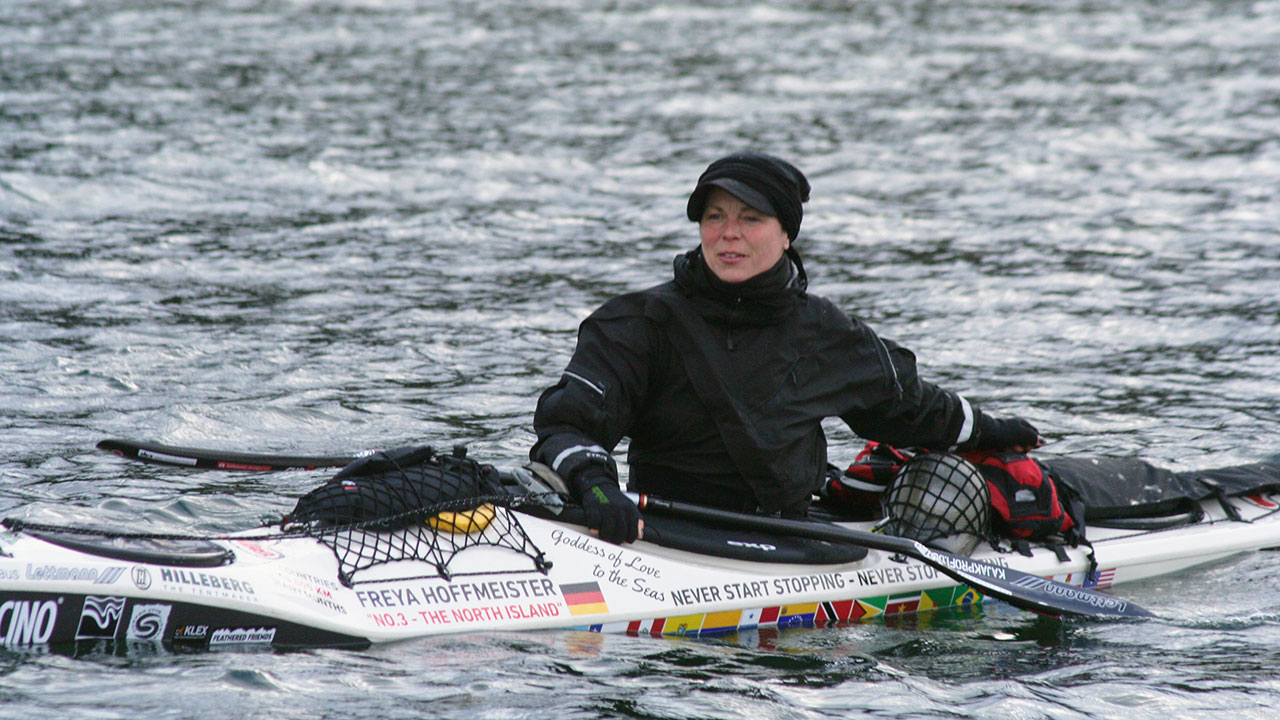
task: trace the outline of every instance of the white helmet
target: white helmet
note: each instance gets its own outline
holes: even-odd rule
[[[886,495],[887,520],[883,524],[885,531],[893,535],[910,538],[959,555],[969,555],[981,539],[988,536],[990,495],[987,484],[976,467],[963,458],[950,453],[931,453],[918,454],[899,471]]]

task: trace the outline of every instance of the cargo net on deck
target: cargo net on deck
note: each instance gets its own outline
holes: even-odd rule
[[[453,572],[450,567],[455,556],[471,547],[490,546],[505,548],[529,557],[533,570],[545,573],[551,564],[530,539],[510,508],[544,501],[535,495],[506,493],[498,470],[465,457],[465,448],[455,448],[452,454],[438,454],[428,446],[374,452],[353,462],[323,485],[302,497],[281,524],[285,532],[309,535],[332,549],[339,563],[339,581],[348,586],[358,583],[355,573],[378,565],[411,559],[432,564],[438,578],[479,573]]]

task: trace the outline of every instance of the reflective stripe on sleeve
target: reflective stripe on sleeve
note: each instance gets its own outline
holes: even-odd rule
[[[578,374],[568,371],[564,371],[562,375],[579,381],[586,385],[598,394],[604,397],[605,391],[601,386]]]
[[[957,394],[956,396],[960,401],[964,417],[963,422],[953,447],[961,445],[971,439],[975,428],[975,419],[973,410],[969,402],[964,397]]]
[[[560,468],[566,459],[575,454],[581,452],[585,452],[594,455],[607,462],[608,456],[607,452],[603,447],[596,445],[587,446],[585,445],[576,445],[568,448],[558,454],[551,464],[552,469],[558,473],[560,472]]]

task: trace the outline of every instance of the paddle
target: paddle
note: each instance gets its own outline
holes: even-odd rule
[[[1147,618],[1154,614],[1134,604],[1111,596],[989,563],[936,550],[914,540],[862,531],[837,525],[744,514],[628,493],[629,497],[643,510],[751,529],[837,542],[855,543],[865,547],[904,555],[925,563],[984,594],[1001,599],[1016,607],[1045,615],[1059,616]]]
[[[111,452],[119,456],[151,463],[208,469],[254,471],[264,471],[286,469],[311,469],[323,467],[344,467],[359,456],[297,456],[239,452],[176,446],[122,439],[107,439],[97,443],[97,448]]]

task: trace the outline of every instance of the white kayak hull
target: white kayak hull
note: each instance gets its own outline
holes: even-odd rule
[[[451,563],[452,579],[441,579],[430,562],[400,561],[357,572],[350,587],[339,582],[338,560],[327,546],[307,537],[276,538],[259,531],[217,542],[231,562],[213,567],[193,567],[108,557],[51,543],[28,532],[0,532],[0,646],[13,647],[111,642],[122,648],[136,643],[211,649],[260,645],[280,647],[358,646],[440,634],[567,628],[660,635],[711,634],[741,629],[854,622],[982,602],[982,596],[926,564],[873,550],[857,563],[818,566],[751,562],[706,556],[644,543],[622,546],[602,542],[577,527],[520,514],[526,534],[552,564],[542,573],[528,557],[504,548],[481,546],[465,550]],[[1041,547],[1030,557],[983,547],[973,556],[1035,575],[1100,589],[1170,573],[1246,551],[1280,546],[1278,496],[1232,499],[1246,523],[1227,520],[1217,500],[1205,502],[1206,519],[1196,524],[1155,531],[1090,528],[1098,572],[1086,578],[1089,561],[1083,549],[1067,548],[1068,561]]]

